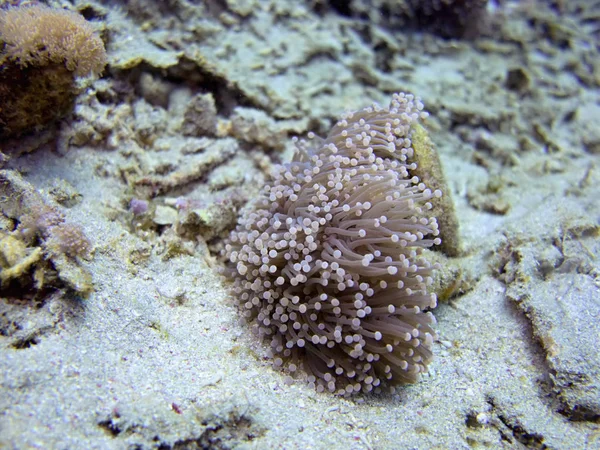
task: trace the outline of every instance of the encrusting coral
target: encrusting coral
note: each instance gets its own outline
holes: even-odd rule
[[[429,310],[436,306],[436,295],[428,292],[435,266],[423,257],[421,249],[441,244],[437,221],[431,214],[432,203],[441,196],[440,190],[432,191],[410,172],[416,170],[411,137],[419,119],[426,116],[421,102],[412,95],[394,94],[389,108],[373,106],[342,116],[326,138],[314,146],[301,140],[294,161],[280,167],[264,190],[264,195],[249,206],[225,246],[224,254],[229,264],[224,272],[232,278],[236,302],[255,333],[268,342],[273,364],[291,375],[305,371],[307,381],[319,391],[330,391],[342,395],[381,390],[381,386],[415,382],[431,360],[435,318]]]
[[[75,77],[98,76],[106,64],[106,54],[102,40],[95,34],[94,29],[81,15],[70,11],[53,9],[43,5],[29,5],[18,7],[11,7],[0,11],[0,136],[6,137],[15,136],[38,129],[69,112],[77,92]]]

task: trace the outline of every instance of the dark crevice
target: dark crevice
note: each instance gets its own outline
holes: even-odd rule
[[[548,447],[544,442],[544,438],[542,434],[527,431],[519,422],[517,419],[508,418],[504,415],[499,413],[500,412],[495,403],[494,397],[488,396],[486,401],[490,406],[497,418],[495,426],[499,432],[503,441],[513,444],[515,440],[527,448],[543,450],[548,449]]]
[[[192,95],[199,93],[211,93],[214,97],[217,114],[228,118],[235,108],[241,106],[265,110],[264,105],[257,104],[244,94],[236,85],[225,78],[213,73],[204,70],[194,62],[184,57],[174,66],[167,70],[157,69],[146,63],[141,64],[130,70],[113,72],[113,87],[109,91],[98,93],[97,97],[102,104],[125,103],[131,103],[141,94],[137,91],[142,73],[150,74],[158,80],[171,84],[172,88],[187,87],[192,91]],[[166,108],[167,104],[157,105]]]
[[[91,5],[87,5],[81,9],[78,10],[79,13],[82,14],[85,19],[89,21],[98,20],[103,20],[106,16],[107,14]]]
[[[26,349],[36,345],[40,342],[40,340],[38,336],[34,334],[34,335],[29,336],[21,339],[19,339],[12,343],[11,346],[15,349]]]
[[[238,86],[225,78],[216,74],[205,71],[194,62],[183,57],[179,64],[169,69],[165,79],[182,85],[186,85],[194,90],[205,92],[209,92],[213,94],[218,114],[225,117],[229,117],[236,106],[251,107],[259,109],[264,109],[264,105],[257,104],[247,97]]]
[[[97,423],[99,427],[100,427],[110,435],[113,437],[117,437],[121,432],[122,431],[118,425],[114,423],[112,419],[108,419]]]
[[[255,426],[251,418],[235,413],[225,420],[216,418],[202,420],[201,425],[205,428],[201,434],[191,437],[179,440],[173,443],[167,443],[160,434],[152,435],[153,447],[162,450],[186,450],[190,449],[201,450],[227,450],[236,448],[242,443],[247,443],[264,434],[264,430]],[[138,434],[143,427],[135,424],[120,424],[116,422],[122,420],[119,414],[113,413],[108,418],[97,423],[108,435],[114,438]],[[131,448],[146,448],[135,443]]]
[[[385,42],[381,42],[374,47],[375,55],[375,65],[378,70],[384,73],[392,73],[391,61],[393,60],[393,55],[394,53]]]
[[[537,433],[530,433],[526,431],[523,427],[517,424],[512,424],[504,417],[500,415],[498,417],[501,422],[508,428],[512,431],[512,434],[516,440],[528,448],[537,449],[547,449],[548,447],[543,443],[544,439],[542,435]]]
[[[575,422],[583,422],[600,423],[600,415],[595,410],[586,407],[582,405],[575,405],[571,408],[565,406],[557,409],[557,412],[565,417],[569,420]]]
[[[596,422],[600,421],[600,415],[593,410],[582,405],[568,405],[562,397],[561,392],[566,386],[558,386],[556,381],[559,377],[564,378],[565,374],[559,373],[554,369],[548,359],[546,350],[544,343],[536,333],[532,322],[531,311],[522,309],[519,305],[521,299],[507,291],[506,297],[511,305],[511,308],[516,320],[520,323],[523,331],[527,338],[522,341],[526,343],[532,358],[532,362],[544,375],[536,381],[540,390],[539,397],[546,405],[550,409],[558,413],[572,421],[581,421]],[[584,380],[576,380],[578,384],[584,384]],[[574,378],[578,374],[571,374]]]
[[[347,0],[329,0],[329,4],[334,11],[341,15],[345,17],[351,17],[353,13],[352,14],[351,3]]]

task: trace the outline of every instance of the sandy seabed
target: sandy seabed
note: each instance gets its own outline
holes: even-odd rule
[[[600,330],[600,208],[599,193],[600,118],[599,3],[592,1],[555,2],[509,1],[489,13],[487,28],[475,39],[442,39],[431,32],[409,32],[386,22],[342,13],[320,1],[259,0],[206,2],[100,1],[65,2],[98,24],[110,59],[103,76],[80,93],[73,113],[50,131],[1,144],[7,156],[3,181],[22,175],[25,186],[83,230],[94,250],[68,268],[51,259],[58,275],[49,288],[2,286],[0,304],[0,448],[111,449],[279,448],[286,449],[432,449],[507,448],[600,449],[600,358],[596,347]],[[226,281],[219,276],[218,246],[235,225],[239,209],[257,193],[274,164],[289,161],[293,151],[292,136],[326,132],[342,112],[389,101],[391,92],[414,92],[431,114],[425,124],[440,155],[460,225],[461,255],[444,259],[433,364],[420,382],[389,393],[342,398],[310,389],[304,382],[285,384],[285,375],[271,368],[265,348],[239,319]],[[351,1],[356,11],[371,10],[386,1]],[[90,276],[90,292],[77,281],[78,276]],[[131,201],[144,203],[144,211],[134,214]]]

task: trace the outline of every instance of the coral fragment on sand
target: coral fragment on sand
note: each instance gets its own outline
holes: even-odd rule
[[[5,222],[13,223],[16,227],[0,231],[0,291],[17,281],[23,286],[33,285],[35,290],[40,290],[49,284],[64,285],[83,295],[88,294],[93,288],[91,276],[81,264],[79,257],[87,258],[91,256],[91,243],[79,226],[66,222],[62,213],[55,207],[49,204],[33,187],[14,171],[0,169],[0,198],[5,199],[0,204],[0,217]]]

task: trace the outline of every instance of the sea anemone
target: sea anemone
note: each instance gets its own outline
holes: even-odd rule
[[[278,168],[261,196],[247,207],[225,246],[224,253],[228,264],[225,272],[233,281],[235,300],[243,316],[257,335],[269,343],[269,354],[274,365],[293,376],[298,374],[319,391],[330,391],[342,395],[380,390],[384,386],[415,382],[431,360],[435,318],[429,310],[436,306],[436,295],[427,291],[435,267],[423,258],[422,249],[440,243],[437,219],[431,216],[432,201],[442,195],[439,190],[433,192],[410,173],[416,169],[411,141],[412,132],[418,120],[427,116],[421,102],[410,94],[394,94],[389,109],[376,105],[342,116],[324,140],[297,141],[298,150],[293,161]]]

